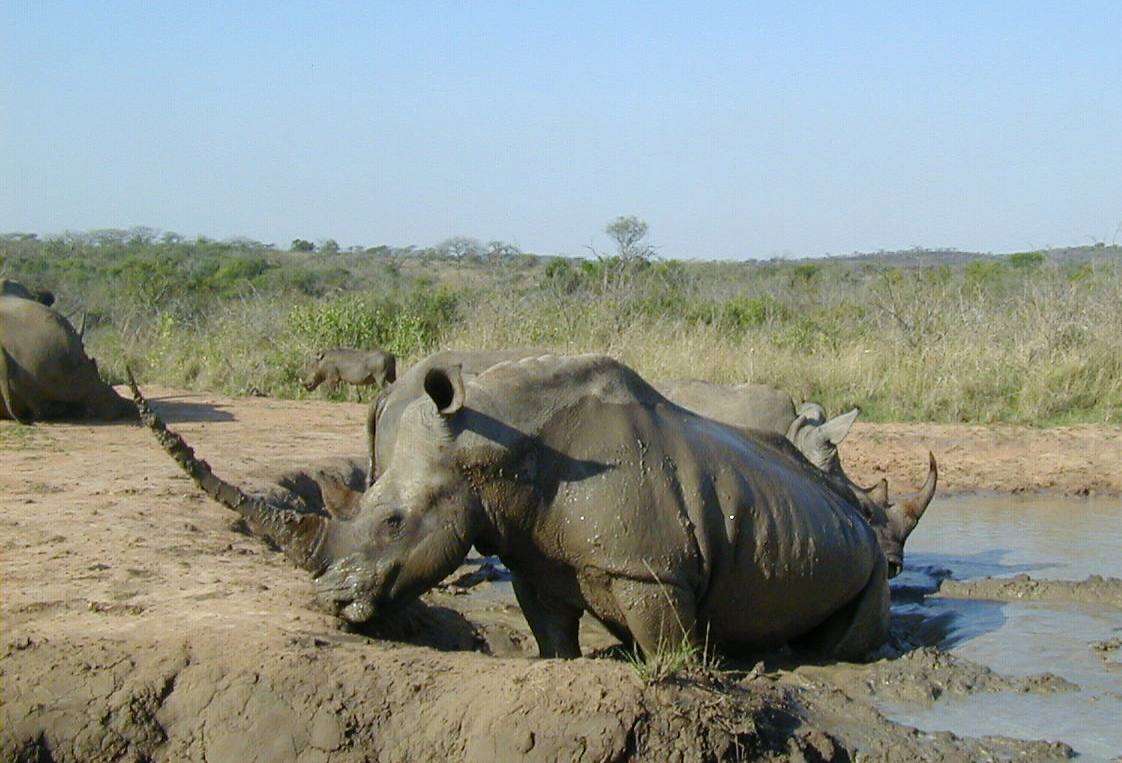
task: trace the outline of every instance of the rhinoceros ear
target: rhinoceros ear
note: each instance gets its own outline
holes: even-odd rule
[[[448,367],[438,367],[430,369],[426,374],[424,381],[424,390],[435,405],[439,413],[444,416],[452,416],[462,408],[464,399],[464,390],[461,366],[456,364]]]
[[[820,430],[820,434],[835,446],[840,444],[845,438],[860,412],[860,409],[856,408],[853,410],[830,419],[821,425]]]
[[[889,498],[887,480],[883,477],[875,486],[868,491],[871,498],[880,506],[885,507],[888,505]]]

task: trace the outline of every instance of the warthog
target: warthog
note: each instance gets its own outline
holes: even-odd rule
[[[473,544],[484,554],[496,554],[512,572],[515,593],[544,657],[579,657],[578,623],[588,611],[626,644],[636,644],[648,655],[680,642],[707,639],[728,649],[758,649],[787,642],[835,658],[860,659],[883,643],[888,631],[889,600],[885,556],[855,500],[811,464],[782,436],[729,428],[671,403],[629,368],[606,356],[548,357],[497,364],[465,384],[459,367],[434,365],[424,374],[424,395],[407,405],[400,417],[391,460],[349,520],[279,509],[222,481],[149,411],[135,388],[142,416],[165,448],[206,492],[242,514],[252,529],[284,548],[288,556],[315,576],[319,599],[351,623],[375,621],[419,596],[457,568]]]
[[[323,383],[335,388],[342,382],[354,385],[368,385],[377,384],[381,386],[394,382],[396,378],[396,359],[393,354],[377,349],[368,351],[342,348],[319,351],[306,367],[302,379],[302,383],[306,390],[311,391]]]
[[[23,423],[54,418],[90,418],[106,420],[136,416],[136,408],[132,402],[121,397],[100,378],[95,362],[86,355],[80,338],[68,321],[52,309],[36,301],[15,296],[0,296],[0,417],[10,417]]]

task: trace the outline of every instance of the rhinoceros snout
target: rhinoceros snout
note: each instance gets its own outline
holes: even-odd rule
[[[400,564],[372,563],[360,558],[351,557],[331,565],[315,582],[318,600],[335,614],[353,624],[365,623],[376,616],[378,609],[377,602],[391,587],[400,569]]]

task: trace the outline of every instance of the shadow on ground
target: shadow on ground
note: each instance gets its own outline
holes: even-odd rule
[[[233,414],[224,410],[224,406],[181,399],[175,396],[167,396],[149,400],[155,412],[167,423],[232,421],[236,419]]]

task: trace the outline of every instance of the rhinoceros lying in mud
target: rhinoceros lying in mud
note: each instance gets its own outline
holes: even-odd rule
[[[54,418],[89,418],[108,420],[136,415],[136,405],[120,396],[100,378],[95,362],[86,355],[80,338],[68,321],[52,309],[36,301],[14,296],[0,296],[0,417],[10,417],[23,423]]]
[[[325,383],[334,388],[342,382],[354,385],[368,385],[377,384],[381,386],[394,382],[396,378],[396,359],[393,354],[379,350],[362,350],[337,348],[318,352],[305,369],[302,379],[302,383],[306,390],[311,391],[317,388],[320,384]]]
[[[351,623],[371,622],[413,600],[457,568],[473,544],[483,553],[497,554],[512,572],[515,592],[543,656],[578,657],[578,623],[583,612],[590,612],[620,639],[650,654],[684,639],[706,639],[730,649],[767,647],[786,642],[837,658],[862,658],[887,638],[889,600],[885,558],[856,501],[806,461],[785,438],[761,432],[743,433],[672,404],[630,369],[606,356],[546,357],[497,364],[465,385],[459,367],[432,366],[424,377],[424,396],[408,404],[400,417],[391,461],[348,521],[279,509],[222,481],[152,414],[134,389],[143,417],[168,451],[207,493],[240,512],[253,529],[284,548],[291,559],[314,574],[320,599]]]
[[[16,281],[4,278],[0,280],[0,297],[5,296],[11,296],[30,300],[38,302],[48,307],[54,304],[55,300],[54,294],[47,290],[33,290]]]
[[[690,380],[656,383],[656,389],[673,402],[703,416],[741,430],[754,429],[786,436],[809,461],[839,483],[838,488],[854,496],[874,530],[888,561],[889,577],[895,577],[902,570],[904,543],[934,495],[936,475],[932,461],[926,484],[920,493],[894,506],[888,502],[887,484],[884,480],[872,489],[865,489],[852,482],[842,469],[837,447],[848,432],[858,414],[855,410],[828,420],[820,404],[806,403],[796,408],[789,394],[764,385],[726,385]],[[470,379],[500,362],[541,356],[543,351],[523,348],[497,351],[441,351],[419,361],[369,407],[366,423],[369,455],[368,478],[371,485],[392,460],[398,423],[406,407],[424,394],[424,378],[431,368],[460,364],[464,379]]]
[[[727,385],[698,380],[677,380],[666,382],[656,382],[654,386],[666,397],[698,414],[736,428],[748,428],[783,434],[815,465],[828,473],[839,474],[841,469],[837,449],[859,414],[857,409],[830,419],[826,418],[822,407],[814,403],[805,403],[797,409],[791,397],[785,392],[765,385],[755,384]]]

